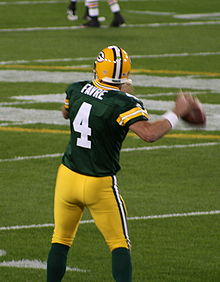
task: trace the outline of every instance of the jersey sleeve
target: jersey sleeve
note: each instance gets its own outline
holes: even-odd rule
[[[64,101],[64,106],[65,110],[69,111],[70,105],[70,101],[66,95],[65,103]]]
[[[138,121],[143,120],[148,120],[149,118],[149,116],[141,101],[135,97],[131,95],[128,96],[130,96],[129,98],[131,99],[127,99],[125,105],[122,109],[121,113],[118,116],[116,120],[119,125],[121,126],[125,126],[129,127],[132,124]]]
[[[68,111],[69,111],[73,104],[76,99],[81,95],[80,92],[82,87],[87,83],[92,82],[90,81],[78,81],[80,82],[76,82],[69,85],[66,91],[66,98],[64,104],[64,108]]]
[[[70,102],[71,90],[70,92],[71,86],[69,86],[66,91],[66,96],[65,100],[64,105],[65,110],[69,111],[70,107]]]

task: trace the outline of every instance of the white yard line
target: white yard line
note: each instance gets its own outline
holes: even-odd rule
[[[161,23],[141,24],[128,24],[124,27],[120,27],[123,28],[144,28],[146,27],[151,28],[164,27],[168,26],[172,27],[179,26],[189,26],[208,25],[219,25],[220,21],[194,21],[192,22],[179,22]],[[0,29],[0,32],[25,32],[44,31],[50,31],[69,30],[78,30],[83,28],[80,26],[56,26],[54,27],[36,27],[16,28],[4,28]],[[107,25],[102,25],[101,28],[109,28],[109,26]]]
[[[27,156],[19,156],[14,158],[4,159],[0,159],[0,162],[13,162],[17,161],[30,160],[37,159],[52,158],[60,157],[64,154],[60,153],[56,153],[54,154],[47,154],[43,155]]]
[[[136,97],[140,98],[141,99],[145,99],[150,97],[154,97],[169,96],[176,96],[177,93],[175,92],[165,92],[163,93],[145,93],[136,95]],[[203,91],[193,91],[192,95],[196,95],[200,94],[199,95],[203,94],[207,95],[207,93]],[[220,92],[218,93],[217,93],[213,91],[214,92],[210,92],[211,95],[211,93],[216,94],[220,94]],[[16,104],[19,102],[11,102],[12,105],[12,103]],[[0,103],[0,107],[1,105],[2,104],[7,104],[7,103]],[[8,105],[10,105],[10,103],[8,103]]]
[[[134,86],[157,87],[196,90],[209,91],[214,91],[215,93],[219,93],[220,85],[220,78],[210,78],[210,79],[197,76],[179,76],[171,77],[167,76],[141,75],[132,74],[131,77]],[[70,83],[82,80],[89,80],[93,78],[91,72],[64,72],[58,71],[50,72],[46,71],[8,70],[0,70],[0,81],[17,82],[41,82],[64,83]],[[5,126],[13,124],[32,124],[37,123],[67,125],[68,121],[64,120],[59,112],[55,110],[25,109],[17,107],[6,107],[3,103],[0,107],[0,121],[2,121],[1,126]],[[215,130],[219,130],[220,126],[220,105],[204,104],[204,107],[207,114],[207,123],[206,127],[201,129],[208,131]],[[65,96],[64,94],[48,94],[46,95],[42,94],[40,95],[30,95],[13,97],[13,99],[20,99],[28,101],[45,102],[54,102],[63,103]],[[169,109],[173,106],[173,102],[169,101],[158,101],[147,99],[142,99],[146,109],[153,110],[160,110],[164,111]],[[177,130],[192,130],[192,128],[182,122],[178,122]],[[151,115],[151,120],[158,118],[156,115]]]
[[[175,57],[182,57],[199,56],[205,56],[220,55],[220,51],[215,51],[217,52],[203,52],[187,53],[188,52],[182,53],[170,53],[160,54],[142,55],[133,55],[130,57],[136,59],[149,58],[158,58]],[[1,65],[1,61],[0,63]]]
[[[154,146],[144,147],[130,148],[126,148],[122,149],[122,152],[127,152],[144,151],[158,150],[165,149],[176,149],[191,148],[202,147],[213,146],[220,145],[220,142],[209,142],[205,143],[199,143],[184,145],[168,145]]]
[[[175,88],[180,89],[209,90],[213,90],[219,92],[220,86],[220,78],[204,78],[200,76],[196,75],[178,76],[172,77],[168,76],[146,75],[131,74],[130,76],[133,82],[134,86],[156,87]],[[89,80],[93,79],[93,72],[84,72],[70,71],[66,72],[58,71],[44,71],[22,70],[0,70],[0,81],[7,82],[37,82],[60,83],[72,83],[81,80]]]
[[[148,27],[155,27],[172,26],[190,26],[207,25],[219,25],[220,23],[220,21],[197,21],[199,22],[193,21],[195,22],[178,22],[162,23],[154,23],[146,25],[147,28]],[[137,25],[137,27],[141,27],[141,25]],[[132,25],[128,26],[131,27],[132,27]],[[145,26],[145,25],[143,26],[144,28]]]
[[[213,56],[220,55],[220,51],[213,52],[209,52],[205,51],[207,52],[203,52],[187,53],[188,52],[182,53],[171,53],[159,54],[139,55],[130,55],[131,59],[135,59],[152,58],[181,57],[200,56]],[[96,59],[93,57],[80,57],[78,58],[67,58],[47,59],[43,59],[23,60],[16,60],[4,61],[0,61],[0,65],[20,64],[38,63],[41,62],[45,63],[50,62],[61,62],[88,61]],[[76,66],[79,67],[85,67],[85,65],[81,65],[83,66]],[[86,67],[88,66],[87,64]]]
[[[174,12],[166,12],[154,11],[150,11],[142,10],[144,11],[138,10],[129,10],[127,11],[128,13],[137,14],[147,15],[162,16],[169,16],[176,15],[176,13]]]
[[[212,12],[214,13],[202,13],[186,14],[176,14],[173,16],[174,18],[183,19],[191,19],[206,18],[213,18],[217,17],[218,18],[220,17],[220,13]]]
[[[15,261],[15,260],[10,261],[6,261],[0,262],[0,267],[8,267],[23,268],[40,269],[46,270],[47,268],[47,262],[43,262],[39,260],[35,259],[35,260],[22,259],[22,260]],[[87,270],[74,267],[75,268],[67,267],[66,270],[69,271],[81,272],[85,273],[90,271],[91,270]]]
[[[220,145],[220,142],[209,142],[205,143],[199,143],[183,145],[184,144],[176,145],[171,145],[151,146],[142,147],[130,148],[124,148],[120,151],[124,152],[128,152],[145,151],[157,150],[166,149],[177,149],[192,148],[203,147],[216,146]],[[4,159],[0,159],[0,162],[13,162],[20,161],[37,159],[50,158],[55,158],[60,157],[64,154],[62,153],[58,153],[54,154],[37,155],[33,156],[20,156],[13,158]]]
[[[177,217],[182,217],[199,216],[212,215],[216,215],[220,214],[220,210],[214,210],[212,211],[198,211],[194,212],[178,213],[165,214],[157,215],[142,216],[128,217],[128,220],[141,220],[160,219]],[[53,224],[34,224],[30,225],[23,225],[0,227],[0,231],[13,230],[27,229],[38,228],[52,227],[55,225]],[[90,219],[92,220],[83,220],[79,223],[82,224],[94,223],[94,220]]]
[[[128,220],[131,221],[136,220],[134,221],[143,220],[164,219],[182,217],[182,218],[186,217],[201,216],[220,215],[220,210],[213,210],[211,211],[198,211],[192,212],[178,213],[164,214],[156,215],[140,216],[128,217]],[[21,260],[16,261],[14,260],[10,261],[6,261],[0,262],[0,267],[11,267],[22,268],[41,269],[45,270],[46,269],[46,265],[47,263],[36,259],[34,260],[23,259]],[[9,231],[27,229],[37,228],[54,227],[54,224],[33,224],[31,225],[23,225],[0,227],[0,231]],[[67,265],[67,271],[72,271],[81,272],[83,273],[90,272],[90,270],[77,268],[78,267],[68,267]],[[92,220],[83,220],[79,223],[81,224],[87,224],[94,223],[94,220],[90,219]],[[6,256],[6,251],[4,250],[0,250],[0,255],[4,256],[5,254]]]
[[[193,19],[207,18],[208,19],[218,19],[220,18],[220,14],[219,12],[207,13],[203,13],[185,14],[178,14],[174,12],[164,12],[158,11],[140,10],[127,10],[128,13],[143,15],[163,16],[172,16],[173,18],[182,19],[192,20]]]
[[[22,64],[35,63],[44,62],[42,63],[53,62],[64,62],[81,61],[92,60],[96,59],[93,57],[85,57],[83,58],[70,58],[46,59],[27,60],[18,60],[2,61],[1,60],[0,65],[13,64]],[[81,67],[87,67],[88,65],[85,66],[85,65]],[[220,55],[220,52],[216,52],[219,53]],[[79,67],[78,65],[77,67]]]

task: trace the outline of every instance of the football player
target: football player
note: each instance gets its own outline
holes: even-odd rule
[[[89,210],[97,227],[103,236],[112,256],[112,274],[116,282],[132,282],[132,267],[130,253],[130,243],[128,231],[126,207],[118,187],[116,175],[120,168],[119,157],[122,143],[130,129],[142,139],[148,142],[156,141],[177,125],[178,118],[190,111],[190,102],[183,93],[178,95],[173,109],[164,114],[159,121],[150,122],[148,114],[140,100],[126,91],[130,91],[131,83],[129,76],[131,65],[128,53],[120,47],[110,46],[101,50],[96,59],[94,69],[95,77],[93,81],[81,81],[71,84],[66,91],[66,100],[63,109],[63,117],[70,120],[70,140],[62,159],[62,163],[58,170],[55,190],[54,207],[54,216],[55,224],[52,239],[52,245],[48,256],[47,269],[47,282],[60,282],[65,274],[68,250],[73,243],[85,207]]]
[[[106,19],[103,17],[99,17],[99,5],[98,0],[85,0],[86,11],[85,12],[84,18],[88,20],[85,24],[82,25],[82,27],[100,27],[100,22],[104,21]],[[118,1],[119,0],[108,0],[108,3],[111,11],[113,15],[113,17],[112,21],[110,25],[112,27],[119,27],[125,25],[125,21],[122,15],[121,16],[120,7]],[[76,13],[76,6],[77,0],[71,0],[67,10],[67,17],[69,20],[74,21],[78,19],[78,17]]]

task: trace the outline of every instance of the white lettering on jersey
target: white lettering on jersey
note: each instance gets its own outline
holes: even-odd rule
[[[100,89],[90,84],[87,84],[82,88],[81,93],[91,96],[100,100],[102,100],[105,93],[107,93],[107,91],[105,90]]]

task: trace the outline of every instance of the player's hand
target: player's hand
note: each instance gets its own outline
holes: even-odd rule
[[[178,93],[176,98],[175,105],[173,109],[173,112],[179,117],[181,117],[185,115],[191,110],[193,106],[193,102],[194,100],[191,94],[189,93],[185,93],[182,92]]]

